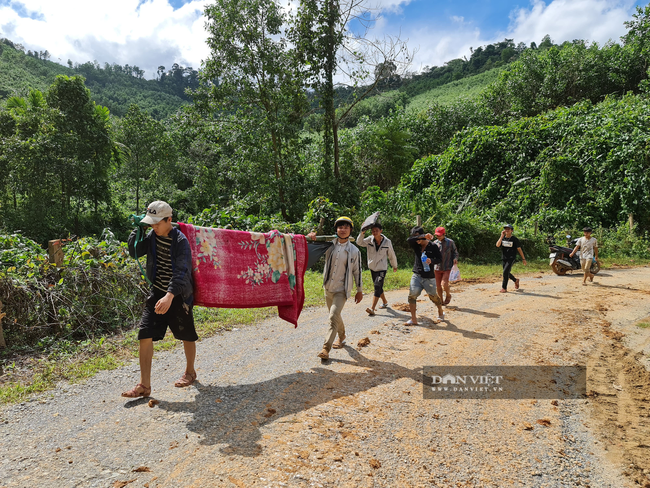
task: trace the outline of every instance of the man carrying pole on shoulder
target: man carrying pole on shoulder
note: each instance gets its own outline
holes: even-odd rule
[[[382,226],[379,222],[375,222],[370,228],[372,235],[368,237],[364,238],[364,230],[361,231],[356,241],[359,246],[367,248],[367,253],[368,267],[370,270],[374,286],[374,294],[372,307],[365,310],[369,315],[374,316],[379,298],[382,299],[381,309],[388,308],[388,303],[384,293],[383,287],[389,260],[394,272],[397,272],[397,259],[391,241],[382,232]]]
[[[175,338],[183,341],[186,363],[185,373],[174,383],[178,388],[192,385],[197,377],[194,365],[196,353],[197,334],[195,330],[192,310],[193,298],[192,263],[190,246],[186,236],[171,225],[172,209],[165,201],[155,201],[148,206],[146,214],[141,223],[150,225],[153,230],[142,240],[136,242],[138,228],[132,232],[128,239],[129,254],[133,257],[147,256],[146,272],[147,278],[151,285],[151,292],[146,302],[138,334],[139,346],[140,382],[132,389],[121,394],[125,398],[149,397],[151,394],[151,375],[153,352],[153,341],[163,340],[169,326]]]
[[[356,304],[360,303],[363,297],[362,285],[361,254],[357,247],[352,244],[349,239],[353,226],[353,222],[349,217],[341,216],[335,222],[337,237],[325,253],[325,265],[323,275],[323,285],[325,292],[326,304],[329,311],[329,329],[322,350],[317,356],[323,360],[329,359],[329,353],[332,348],[337,349],[343,348],[346,339],[345,328],[341,314],[343,307],[350,296],[354,281],[357,291],[354,298]],[[313,231],[307,237],[312,240],[316,239],[316,235]],[[338,341],[334,341],[338,333]]]

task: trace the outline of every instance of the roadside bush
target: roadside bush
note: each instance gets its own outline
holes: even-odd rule
[[[63,265],[59,268],[48,262],[47,253],[34,242],[18,234],[10,235],[0,234],[0,296],[6,316],[3,320],[3,327],[10,351],[28,350],[35,351],[46,351],[59,340],[82,340],[131,328],[140,317],[148,287],[141,277],[136,263],[128,255],[126,244],[118,242],[109,230],[105,230],[101,239],[87,238],[65,242]]]

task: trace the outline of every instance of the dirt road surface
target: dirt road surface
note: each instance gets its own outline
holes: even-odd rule
[[[198,384],[182,390],[172,385],[184,367],[181,350],[155,355],[152,398],[160,402],[150,407],[146,399],[127,401],[118,394],[137,383],[137,362],[115,371],[103,372],[81,385],[66,385],[23,404],[0,410],[0,487],[429,487],[574,487],[650,487],[650,329],[635,325],[650,316],[650,268],[602,270],[594,284],[582,287],[580,275],[559,277],[549,273],[525,276],[520,290],[500,295],[498,282],[455,284],[445,323],[433,324],[433,306],[425,300],[418,303],[420,326],[404,326],[408,314],[398,308],[406,302],[406,290],[387,294],[393,307],[369,318],[364,311],[372,299],[368,294],[359,306],[349,301],[344,311],[349,347],[334,351],[326,364],[316,357],[326,332],[324,307],[305,310],[297,330],[276,318],[204,340],[198,344]],[[568,400],[423,400],[422,367],[428,365],[578,365],[588,365],[587,397]],[[358,340],[370,338],[369,346],[357,347]]]

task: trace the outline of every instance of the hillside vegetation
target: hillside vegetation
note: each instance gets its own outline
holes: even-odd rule
[[[174,72],[166,73],[162,80],[144,80],[140,73],[127,66],[126,70],[122,66],[106,64],[102,69],[98,64],[90,63],[67,67],[43,58],[28,55],[15,48],[11,41],[0,38],[0,106],[12,96],[26,96],[31,88],[44,91],[54,82],[57,75],[81,75],[85,77],[87,87],[91,89],[92,98],[97,104],[106,106],[113,115],[123,116],[131,104],[136,104],[158,119],[166,118],[173,114],[181,107],[189,104],[189,97],[184,93],[185,88],[196,86],[196,72],[188,73],[185,68],[177,67],[178,74]],[[187,79],[192,76],[192,80]]]

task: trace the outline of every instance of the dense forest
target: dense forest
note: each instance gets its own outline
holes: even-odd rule
[[[220,0],[206,10],[212,55],[200,72],[175,65],[169,70],[161,66],[155,80],[145,80],[138,66],[100,65],[96,62],[66,67],[48,61],[49,53],[25,53],[9,40],[0,41],[0,97],[0,209],[5,230],[19,230],[41,243],[56,236],[100,234],[107,226],[123,239],[128,229],[128,214],[141,212],[148,200],[167,199],[181,218],[207,224],[259,230],[274,227],[304,232],[342,211],[361,221],[366,212],[382,210],[386,221],[397,224],[419,213],[453,225],[469,213],[485,220],[537,223],[545,233],[585,223],[616,228],[632,214],[642,231],[650,229],[648,178],[648,130],[647,105],[650,7],[637,10],[621,40],[601,46],[579,40],[555,44],[548,36],[530,47],[512,40],[473,49],[469,59],[457,59],[414,75],[398,74],[399,51],[373,67],[350,89],[335,86],[330,79],[339,67],[328,62],[328,51],[311,36],[333,19],[319,12],[317,2],[303,2],[296,18],[288,18],[273,0],[254,0],[241,9],[232,0]],[[407,111],[410,99],[428,89],[498,67],[500,75],[478,95],[445,104],[433,103],[421,111]],[[332,54],[343,48],[348,32],[342,11],[333,21]],[[241,45],[248,45],[250,56],[241,56]]]

